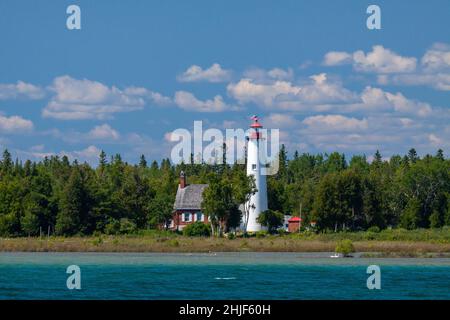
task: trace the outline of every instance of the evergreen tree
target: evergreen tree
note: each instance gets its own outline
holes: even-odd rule
[[[148,167],[147,166],[147,162],[144,155],[143,154],[140,156],[139,167],[144,168]]]

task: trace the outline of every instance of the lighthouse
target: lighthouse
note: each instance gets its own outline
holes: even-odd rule
[[[268,209],[267,198],[266,172],[265,149],[261,130],[263,127],[259,122],[258,116],[253,116],[249,131],[247,147],[247,176],[254,176],[257,192],[252,195],[246,207],[249,208],[249,214],[246,232],[255,232],[263,230],[261,224],[257,222],[257,218],[259,217],[260,213]]]

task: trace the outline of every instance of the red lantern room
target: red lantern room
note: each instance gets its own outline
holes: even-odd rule
[[[255,139],[259,140],[262,139],[262,135],[260,131],[258,130],[264,127],[259,123],[259,118],[255,115],[251,117],[251,120],[253,120],[253,123],[249,127],[253,129],[250,135],[250,139]]]

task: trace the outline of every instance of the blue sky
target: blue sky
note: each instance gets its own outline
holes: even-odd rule
[[[168,141],[169,133],[178,128],[192,129],[194,120],[203,120],[205,128],[246,128],[250,115],[259,114],[265,127],[281,129],[281,139],[292,155],[295,149],[301,152],[345,152],[349,157],[354,154],[372,155],[378,148],[386,158],[415,146],[419,154],[434,153],[441,147],[448,156],[450,141],[450,1],[413,2],[409,1],[157,1],[17,1],[2,0],[0,6],[0,147],[10,149],[14,156],[37,160],[46,155],[61,154],[95,163],[99,150],[104,149],[108,154],[121,153],[127,161],[136,162],[142,152],[151,160],[169,156],[173,143]],[[382,30],[368,30],[366,9],[372,3],[381,7]],[[71,3],[81,7],[81,30],[68,30],[66,9]]]

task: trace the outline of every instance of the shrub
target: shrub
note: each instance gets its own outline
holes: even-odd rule
[[[205,237],[210,236],[210,229],[209,225],[199,221],[190,224],[183,228],[183,235],[188,236],[203,236]]]
[[[348,254],[355,252],[355,250],[352,241],[348,239],[346,239],[339,241],[337,244],[335,251],[344,255],[344,257],[346,257],[350,255]]]
[[[233,233],[228,233],[227,236],[228,239],[231,240],[235,239],[236,237],[237,236]]]
[[[105,229],[105,233],[110,235],[114,235],[119,234],[120,228],[120,221],[115,219],[110,219],[110,221],[106,224]]]
[[[136,224],[130,220],[125,218],[120,220],[120,233],[123,234],[128,234],[135,233],[137,230]]]
[[[258,238],[262,238],[267,237],[265,236],[269,233],[266,231],[259,231],[255,233],[257,239]]]
[[[377,226],[372,226],[366,230],[369,232],[379,233],[380,232],[380,228]]]
[[[98,237],[92,241],[92,243],[94,246],[98,246],[102,244],[103,242],[103,240],[101,236]]]
[[[112,235],[123,234],[129,234],[134,233],[138,230],[137,229],[136,225],[130,220],[125,218],[119,220],[115,219],[111,219],[105,227],[105,233],[108,234]]]

